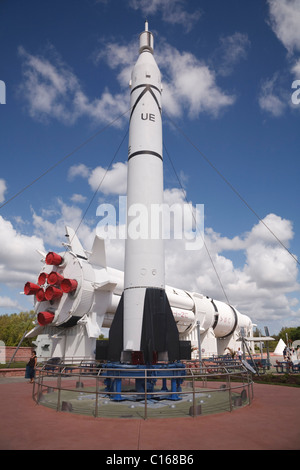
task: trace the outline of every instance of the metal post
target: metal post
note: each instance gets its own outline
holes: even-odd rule
[[[201,373],[202,371],[202,362],[201,351],[201,347],[200,330],[200,321],[197,321],[196,326],[197,324],[197,333],[198,343],[199,359],[199,367]]]
[[[145,403],[144,418],[146,421],[147,417],[147,369],[144,369],[145,373],[145,386],[144,384],[145,392]]]
[[[266,341],[267,355],[267,369],[270,370],[271,363],[270,360],[269,342],[270,341]],[[265,333],[268,338],[270,336],[269,332],[268,327],[264,327],[265,329]]]
[[[15,351],[12,356],[8,365],[8,369],[9,368],[15,357],[23,341],[28,330],[26,330],[23,335],[17,346]]]
[[[230,377],[228,371],[227,372],[227,383],[229,394],[229,400],[230,412],[232,412],[232,395],[231,386]]]
[[[100,378],[96,377],[96,394],[95,411],[95,416],[97,419],[98,415],[98,402],[99,386],[99,379]]]
[[[58,394],[57,407],[57,411],[60,411],[60,403],[61,387],[61,374],[62,373],[58,372],[59,376],[58,374],[57,382]]]
[[[195,417],[196,413],[196,403],[195,390],[194,375],[192,377],[193,394],[193,417]]]
[[[290,356],[290,352],[289,343],[288,335],[286,332],[286,340],[287,348],[288,358]]]
[[[32,397],[34,401],[38,402],[38,394],[37,396],[37,400],[34,400],[35,392],[36,380],[36,376],[34,377],[33,388],[32,393]],[[38,383],[40,382],[38,379]]]

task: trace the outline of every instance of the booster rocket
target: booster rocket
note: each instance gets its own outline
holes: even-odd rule
[[[157,225],[153,231],[151,216],[153,207],[163,207],[163,170],[162,137],[161,75],[153,54],[153,35],[148,29],[148,21],[145,22],[145,31],[140,34],[139,57],[133,69],[130,82],[131,96],[131,106],[128,155],[127,200],[127,234],[125,248],[124,293],[110,331],[109,342],[109,356],[111,360],[125,362],[152,363],[159,359],[171,361],[179,359],[180,347],[178,332],[165,290],[165,266],[162,221],[155,221]],[[130,230],[131,224],[138,211],[143,218],[144,226],[149,228],[148,232],[137,238]],[[155,231],[155,237],[151,236]]]

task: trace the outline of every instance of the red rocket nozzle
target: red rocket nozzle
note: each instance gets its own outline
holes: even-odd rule
[[[56,252],[49,252],[46,257],[46,264],[50,265],[54,265],[57,266],[63,263],[63,259],[60,255],[55,253]]]
[[[27,295],[32,295],[36,294],[36,293],[40,288],[40,286],[30,282],[27,282],[24,287],[24,294]]]
[[[48,301],[53,300],[59,299],[61,298],[63,294],[62,290],[56,287],[50,286],[46,289],[45,293],[45,297]]]
[[[40,326],[44,326],[52,322],[54,318],[54,314],[50,312],[46,311],[42,311],[44,312],[39,312],[37,316],[37,320]]]
[[[63,281],[64,277],[56,272],[54,271],[52,271],[48,276],[48,282],[50,285],[54,285],[56,284],[58,285]]]
[[[45,300],[45,293],[44,289],[40,288],[37,292],[36,294],[36,298],[38,302],[41,302]]]
[[[61,286],[62,291],[66,293],[72,292],[76,290],[78,284],[76,280],[72,279],[64,279],[61,283],[60,288]]]
[[[38,283],[40,286],[45,284],[47,279],[48,274],[44,272],[40,274],[38,278]]]

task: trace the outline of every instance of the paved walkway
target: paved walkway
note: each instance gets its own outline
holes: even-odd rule
[[[192,418],[148,419],[150,420],[98,418],[55,411],[35,403],[32,398],[32,386],[23,379],[17,378],[3,378],[0,382],[0,449],[13,450],[29,449],[40,450],[105,450],[109,451],[128,450],[148,450],[152,451],[167,450],[183,451],[198,450],[300,450],[300,388],[254,384],[254,399],[251,405],[225,413]]]

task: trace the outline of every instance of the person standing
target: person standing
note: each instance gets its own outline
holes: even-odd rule
[[[238,348],[237,355],[239,360],[242,360],[242,356],[243,354],[240,348]]]
[[[37,358],[36,353],[35,351],[32,351],[31,356],[28,363],[27,362],[26,369],[25,378],[29,378],[30,379],[29,383],[33,383],[33,380],[35,376],[35,370],[37,362]]]

